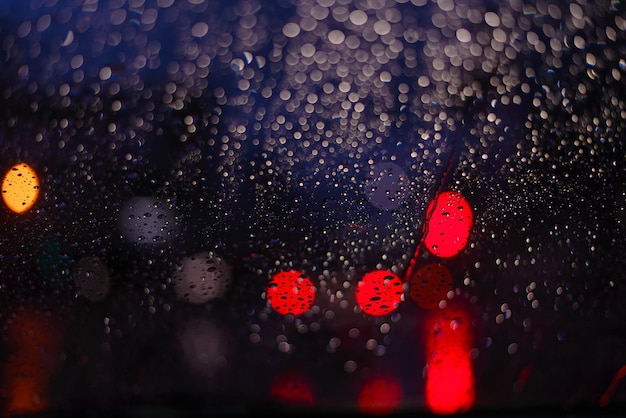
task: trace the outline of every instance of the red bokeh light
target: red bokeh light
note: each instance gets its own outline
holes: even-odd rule
[[[291,314],[295,315],[299,315],[307,311],[313,304],[315,299],[316,289],[311,280],[298,271],[287,271],[274,274],[267,287],[267,299],[273,310],[283,315]]]
[[[438,307],[441,300],[446,300],[448,291],[452,290],[452,276],[448,268],[438,263],[432,263],[423,266],[413,274],[410,280],[410,293],[412,300],[418,303],[421,308],[430,309]]]
[[[424,242],[429,251],[436,256],[444,258],[451,257],[459,253],[467,244],[468,240],[473,224],[473,215],[471,207],[465,198],[457,192],[451,191],[447,191],[442,193],[429,203],[427,210],[427,217],[426,234]]]
[[[269,390],[269,397],[274,401],[282,404],[295,405],[313,405],[315,401],[315,397],[308,378],[307,379],[303,373],[292,370],[281,374],[272,381]]]
[[[383,270],[376,270],[365,275],[357,285],[356,292],[356,300],[358,305],[365,313],[375,316],[381,316],[389,313],[395,310],[402,301],[403,291],[402,281],[398,276],[391,272]]]
[[[469,315],[461,308],[449,305],[446,309],[436,309],[429,312],[425,325],[426,350],[427,360],[425,398],[427,409],[436,414],[455,414],[467,411],[473,406],[475,398],[475,380],[470,357],[473,335],[472,327]]]
[[[357,403],[360,412],[369,415],[387,415],[396,412],[402,401],[403,392],[401,384],[395,376],[385,373],[381,373],[369,377],[364,381],[359,391]]]

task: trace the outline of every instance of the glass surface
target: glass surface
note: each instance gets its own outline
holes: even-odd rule
[[[1,403],[3,416],[213,416],[338,414],[353,415],[616,415],[626,409],[626,224],[626,83],[626,14],[621,1],[346,0],[0,0],[0,273]]]

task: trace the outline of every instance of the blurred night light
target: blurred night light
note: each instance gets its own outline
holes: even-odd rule
[[[8,417],[39,413],[48,410],[52,404],[50,385],[52,378],[58,367],[62,341],[62,331],[58,323],[54,318],[33,309],[27,309],[18,311],[9,323],[7,329],[7,346],[9,355],[3,369],[3,416]]]
[[[365,183],[366,195],[370,203],[379,209],[387,210],[397,209],[401,204],[407,193],[407,176],[404,170],[396,164],[387,162],[375,164],[370,170]]]
[[[111,280],[107,266],[97,257],[88,256],[81,259],[77,264],[72,274],[72,278],[76,287],[77,293],[81,296],[93,302],[99,301],[105,298],[110,290]]]
[[[428,311],[427,318],[425,322],[426,370],[425,403],[428,410],[436,414],[456,414],[465,412],[472,408],[475,400],[475,379],[470,357],[470,353],[472,346],[473,332],[469,315],[462,308],[450,303],[443,309],[435,309]]]
[[[28,165],[24,163],[13,165],[6,174],[2,182],[2,198],[9,209],[16,213],[22,213],[28,211],[35,203],[39,195],[40,185],[38,177],[35,171]]]
[[[365,274],[362,279],[358,282],[356,290],[356,301],[360,308],[367,314],[374,316],[382,316],[394,311],[402,301],[404,291],[402,281],[398,276],[391,272],[383,270],[377,270]]]
[[[271,381],[269,389],[269,396],[272,401],[280,404],[295,405],[313,405],[315,402],[315,396],[311,386],[311,382],[304,373],[298,370],[289,370],[278,375]]]
[[[221,257],[213,255],[211,252],[203,252],[184,258],[180,267],[174,274],[174,288],[179,298],[194,304],[201,304],[213,299],[219,298],[225,295],[230,288],[232,283],[232,273],[231,268]]]
[[[451,191],[446,191],[437,196],[434,200],[430,202],[427,209],[426,232],[424,242],[429,251],[433,254],[439,257],[446,258],[451,257],[459,253],[467,244],[468,240],[473,224],[473,216],[471,208],[467,201],[462,195],[457,192]]]
[[[174,234],[178,233],[178,221],[176,215],[173,210],[167,208],[155,198],[142,196],[144,197],[135,197],[125,202],[120,212],[118,225],[125,239],[131,242],[146,245],[155,245],[167,242],[172,239]]]
[[[224,334],[212,321],[205,319],[190,319],[183,325],[180,339],[180,343],[182,350],[182,355],[188,367],[193,371],[205,376],[212,376],[224,368],[228,363],[227,358],[228,348],[227,341]]]
[[[314,302],[315,296],[317,290],[310,279],[306,277],[299,271],[285,271],[274,274],[267,286],[267,300],[272,309],[282,315],[292,314],[293,315],[299,315],[310,309]]]

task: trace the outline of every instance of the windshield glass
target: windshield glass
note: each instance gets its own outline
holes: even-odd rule
[[[564,0],[1,0],[0,5],[0,314],[2,411],[5,416],[78,413],[242,415],[264,411],[301,414],[313,411],[364,415],[546,412],[557,414],[587,412],[597,415],[623,410],[626,399],[625,221],[626,43],[626,15],[621,1]]]

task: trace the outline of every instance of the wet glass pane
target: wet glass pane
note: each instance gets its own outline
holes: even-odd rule
[[[626,409],[626,176],[626,11],[621,1],[555,0],[1,0],[0,5],[0,351],[0,402],[3,416],[246,416],[254,414],[435,415],[608,415]]]

